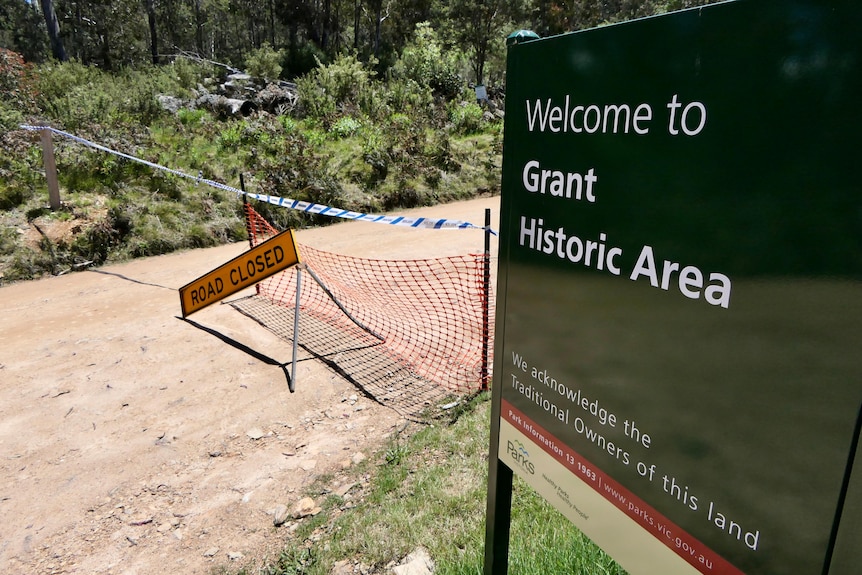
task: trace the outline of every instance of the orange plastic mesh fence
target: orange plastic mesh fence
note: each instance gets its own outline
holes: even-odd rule
[[[335,328],[355,330],[358,322],[369,342],[379,343],[402,364],[406,364],[415,374],[455,392],[467,392],[488,387],[492,352],[493,314],[487,312],[489,296],[484,287],[485,255],[478,254],[419,260],[373,260],[333,254],[299,244],[300,259],[320,280],[357,323],[352,321],[308,274],[302,274],[300,308],[302,314],[309,314]],[[295,304],[296,271],[289,269],[258,283],[258,294],[279,305],[292,308]],[[246,203],[248,228],[252,244],[256,245],[278,232]]]

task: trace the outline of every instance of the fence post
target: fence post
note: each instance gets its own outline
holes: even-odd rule
[[[289,390],[292,394],[295,390],[297,355],[298,347],[300,310],[301,296],[301,284],[303,264],[295,266],[296,280],[296,292],[294,312],[293,331],[292,356],[291,369],[289,384]]]
[[[245,220],[247,231],[249,246],[250,250],[255,247],[256,237],[256,232],[255,225],[253,221],[253,209],[248,200],[246,192],[243,174],[239,173],[240,182],[240,186],[243,193],[243,209],[245,216]],[[260,283],[255,283],[255,291],[257,295],[260,295],[261,291]]]
[[[485,215],[484,252],[483,263],[483,288],[482,331],[482,356],[481,379],[481,389],[486,392],[489,388],[489,346],[490,330],[489,326],[490,286],[490,248],[491,226],[491,210],[486,208]]]
[[[43,156],[43,162],[45,170],[49,195],[49,204],[52,211],[60,209],[61,205],[54,153],[52,135],[52,131],[48,128],[42,128],[40,132]]]

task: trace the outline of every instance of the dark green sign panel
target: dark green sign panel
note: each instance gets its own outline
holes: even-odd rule
[[[862,404],[862,193],[859,174],[862,145],[862,7],[855,1],[742,0],[512,46],[508,56],[495,387],[502,390],[498,460],[523,477],[633,573],[716,573],[786,575],[844,574],[862,565],[859,547],[862,478],[853,475]]]

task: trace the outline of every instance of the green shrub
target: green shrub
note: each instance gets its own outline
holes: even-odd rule
[[[239,146],[242,139],[243,125],[241,122],[237,122],[228,125],[223,128],[219,134],[218,139],[218,144],[221,149],[226,150],[236,150]]]
[[[49,119],[71,131],[93,128],[98,125],[108,125],[128,128],[133,125],[148,126],[163,113],[157,99],[157,94],[179,91],[179,83],[167,67],[148,67],[111,74],[73,61],[43,65],[38,72],[38,104]]]
[[[284,60],[283,69],[287,71],[287,77],[294,78],[302,77],[321,65],[328,63],[328,58],[325,53],[321,50],[312,42],[308,42],[301,45],[289,49]]]
[[[17,229],[13,227],[0,227],[0,256],[10,255],[14,253],[18,246],[19,235]]]
[[[387,96],[389,107],[394,110],[398,110],[403,113],[409,113],[418,116],[427,116],[429,112],[433,112],[434,102],[434,98],[430,88],[419,84],[414,79],[396,77],[387,82]]]
[[[306,114],[318,118],[324,118],[335,115],[338,111],[352,107],[371,115],[377,106],[378,95],[374,85],[374,72],[352,55],[342,55],[329,65],[322,65],[300,78],[297,82],[301,105]]]
[[[200,109],[195,109],[181,108],[177,113],[177,118],[180,122],[182,124],[186,126],[192,126],[202,124],[211,118],[210,114],[206,110]]]
[[[435,95],[450,98],[455,97],[465,84],[458,72],[461,67],[462,54],[458,51],[453,49],[444,49],[437,37],[437,33],[428,22],[417,23],[413,41],[406,45],[399,59],[393,67],[393,76],[407,78],[414,81],[420,86],[431,89]]]
[[[346,138],[357,134],[362,126],[360,122],[354,118],[349,116],[344,116],[340,118],[332,125],[331,132],[336,138]]]
[[[3,104],[20,113],[26,113],[34,111],[36,102],[36,87],[35,76],[32,66],[26,63],[21,55],[12,51],[0,48],[0,94],[3,94]],[[0,109],[0,121],[2,121],[2,109]]]
[[[0,101],[0,130],[7,131],[18,129],[20,125],[24,123],[24,115],[18,110],[11,107],[3,101]]]
[[[278,119],[281,126],[284,131],[289,134],[297,130],[299,124],[294,118],[284,115],[280,115]]]
[[[10,260],[4,272],[4,281],[9,281],[28,280],[40,277],[44,275],[54,273],[54,261],[50,253],[28,248],[24,248],[16,251]]]
[[[12,209],[21,205],[28,199],[23,188],[13,183],[9,184],[4,183],[0,183],[0,210],[7,210]]]
[[[66,107],[72,103],[71,96],[77,93],[82,88],[97,82],[102,73],[98,69],[84,65],[77,61],[69,61],[62,63],[52,62],[42,65],[39,69],[37,88],[38,92],[37,101],[41,109],[51,117],[57,118],[63,115]]]
[[[281,62],[284,57],[283,51],[277,51],[273,49],[269,43],[265,43],[258,49],[253,51],[246,59],[246,71],[251,75],[255,77],[271,80],[276,80],[280,78],[282,70]]]
[[[384,134],[380,128],[375,127],[374,129],[367,130],[363,133],[364,137],[362,147],[362,158],[371,168],[371,175],[367,184],[370,187],[386,179],[388,174],[391,160],[388,141]]]
[[[449,108],[449,117],[455,131],[464,134],[470,134],[479,132],[482,128],[483,110],[479,105],[473,102],[452,103]]]
[[[180,57],[175,60],[172,64],[173,77],[180,91],[179,95],[185,97],[200,83],[206,78],[214,74],[213,65],[200,63],[189,59]]]

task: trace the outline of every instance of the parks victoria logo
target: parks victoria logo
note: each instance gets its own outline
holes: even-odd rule
[[[517,440],[513,441],[509,440],[507,443],[507,452],[518,464],[522,469],[531,474],[535,474],[534,464],[529,459],[529,453],[521,442]]]

